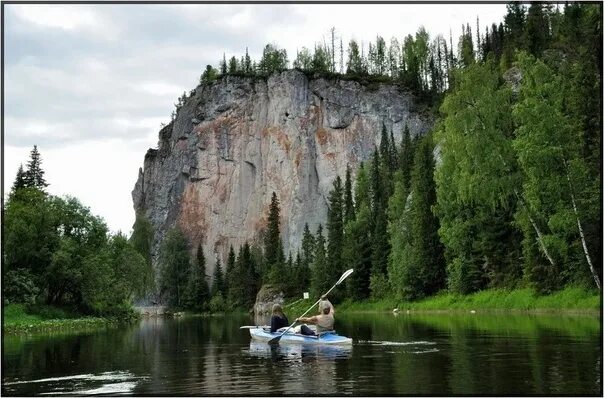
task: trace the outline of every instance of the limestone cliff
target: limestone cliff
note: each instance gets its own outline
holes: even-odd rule
[[[423,134],[431,127],[431,119],[419,112],[411,94],[393,85],[381,84],[370,87],[351,81],[308,77],[302,73],[294,70],[274,74],[267,79],[227,76],[211,84],[198,86],[179,111],[174,121],[160,131],[158,148],[148,150],[132,194],[135,210],[145,212],[155,229],[153,249],[155,258],[165,233],[178,224],[189,238],[193,248],[202,243],[208,262],[208,273],[212,273],[217,255],[224,264],[229,246],[233,245],[236,249],[246,241],[253,241],[265,226],[272,192],[276,192],[281,204],[281,231],[286,253],[299,247],[305,222],[313,232],[326,218],[328,193],[336,176],[344,177],[347,163],[355,171],[361,161],[367,160],[380,139],[382,124],[393,131],[395,141],[400,142],[402,130],[407,123],[412,135]]]

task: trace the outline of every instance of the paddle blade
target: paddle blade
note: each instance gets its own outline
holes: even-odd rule
[[[282,333],[281,335],[280,335],[269,340],[268,339],[268,344],[271,345],[278,344],[279,342],[279,341],[283,335]]]
[[[351,269],[350,269],[345,272],[344,272],[340,278],[337,282],[336,285],[338,285],[342,282],[355,270]]]

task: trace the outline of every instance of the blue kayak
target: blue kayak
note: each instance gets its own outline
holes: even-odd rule
[[[321,333],[319,336],[311,336],[299,334],[290,329],[280,340],[280,343],[309,344],[345,345],[352,345],[352,339],[347,337],[338,335],[333,331]],[[267,342],[273,338],[281,335],[281,332],[272,333],[268,330],[260,326],[258,328],[249,328],[251,337],[254,340]]]

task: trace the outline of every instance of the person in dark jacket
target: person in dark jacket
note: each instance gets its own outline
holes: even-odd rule
[[[282,308],[279,304],[274,304],[272,308],[272,315],[270,325],[271,327],[269,332],[274,333],[280,328],[289,326],[288,318],[284,315]]]

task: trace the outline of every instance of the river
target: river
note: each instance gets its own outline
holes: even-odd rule
[[[602,336],[599,316],[472,314],[337,314],[336,326],[339,333],[353,338],[354,344],[348,348],[301,346],[282,344],[274,348],[250,341],[249,332],[238,327],[254,323],[249,316],[186,317],[174,319],[150,318],[131,326],[75,335],[3,336],[2,395],[109,394],[189,395],[405,395],[602,395]]]

